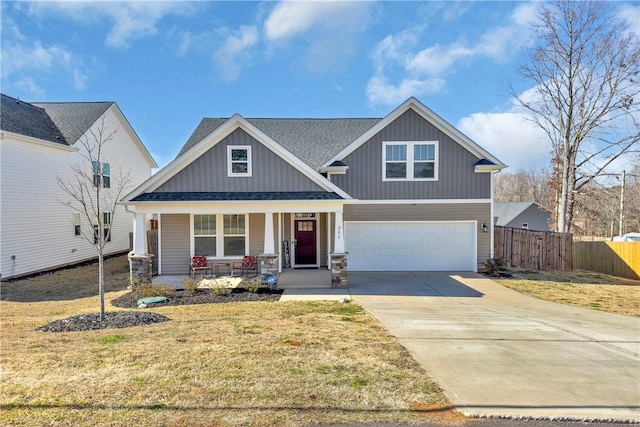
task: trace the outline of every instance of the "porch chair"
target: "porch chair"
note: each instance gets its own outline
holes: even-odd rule
[[[242,261],[234,261],[232,267],[232,275],[235,275],[235,270],[238,269],[240,270],[240,274],[237,276],[242,276],[247,274],[247,277],[256,277],[258,274],[257,256],[244,256]],[[249,272],[253,272],[253,275],[248,275]]]
[[[193,276],[195,278],[198,271],[200,270],[204,270],[203,275],[209,274],[210,276],[211,269],[207,260],[206,256],[193,256],[190,261],[189,277]]]

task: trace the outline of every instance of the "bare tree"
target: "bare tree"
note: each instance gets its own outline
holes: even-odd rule
[[[612,11],[612,3],[568,0],[541,4],[539,11],[539,23],[536,29],[540,44],[531,53],[530,61],[520,67],[520,74],[526,79],[535,82],[535,88],[524,96],[518,95],[512,87],[511,91],[518,104],[531,112],[531,120],[545,132],[552,144],[552,162],[557,174],[557,231],[568,232],[572,224],[575,194],[604,172],[613,161],[623,155],[638,150],[640,106],[639,100],[640,44],[639,37],[628,30]]]
[[[105,116],[102,116],[97,126],[90,129],[89,134],[82,136],[76,144],[79,148],[79,154],[83,157],[84,161],[71,166],[74,173],[74,178],[66,180],[58,177],[58,184],[75,202],[65,203],[82,216],[88,223],[93,225],[90,232],[81,228],[81,236],[95,247],[98,257],[98,272],[100,304],[100,320],[105,321],[104,284],[104,251],[106,243],[110,240],[118,201],[132,185],[131,171],[124,173],[117,167],[116,173],[112,175],[111,166],[106,160],[104,152],[107,145],[112,141],[118,130],[109,131],[105,122]]]

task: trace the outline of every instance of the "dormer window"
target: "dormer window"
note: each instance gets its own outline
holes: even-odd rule
[[[228,168],[228,177],[250,177],[252,173],[251,158],[251,146],[227,146],[228,162],[227,161]]]
[[[437,141],[395,142],[383,142],[383,181],[406,181],[429,180],[437,180],[437,167],[438,145]]]

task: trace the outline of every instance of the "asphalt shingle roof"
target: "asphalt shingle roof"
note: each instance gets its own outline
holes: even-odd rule
[[[32,103],[32,105],[39,107],[45,110],[60,130],[65,138],[69,143],[74,144],[98,119],[114,102],[66,102],[64,103]]]
[[[495,202],[494,205],[494,215],[497,219],[496,225],[500,226],[504,226],[509,223],[519,215],[531,206],[535,204],[534,202]]]
[[[319,167],[381,120],[380,118],[347,118],[325,119],[265,118],[250,118],[246,120],[310,166],[315,169]],[[187,151],[228,120],[223,118],[205,118],[200,123],[183,147],[178,156]]]
[[[65,145],[70,145],[61,131],[44,109],[29,103],[1,94],[0,95],[0,128],[6,131],[22,135]]]
[[[318,191],[314,192],[165,192],[145,193],[136,197],[131,201],[236,201],[259,201],[267,200],[271,201],[278,200],[326,200],[343,199],[338,194],[330,192],[321,192]]]
[[[28,103],[2,94],[0,103],[1,115],[0,126],[3,130],[48,141],[69,145],[73,145],[96,121],[114,102],[98,102]]]

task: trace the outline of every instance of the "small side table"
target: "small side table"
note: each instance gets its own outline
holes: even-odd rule
[[[225,274],[231,276],[232,272],[231,267],[231,263],[217,263],[215,264],[214,265],[214,272],[215,278],[223,274],[221,273],[227,273]]]

